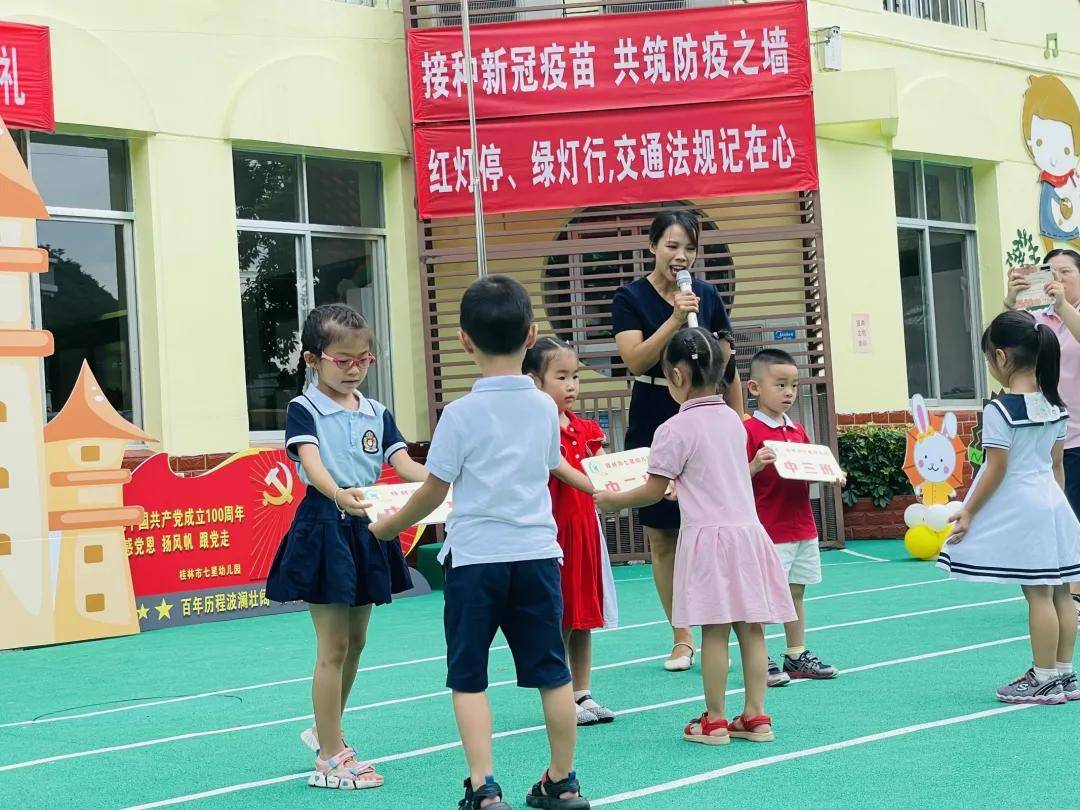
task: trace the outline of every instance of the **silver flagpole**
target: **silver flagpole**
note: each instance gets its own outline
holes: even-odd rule
[[[461,0],[461,17],[464,55],[465,80],[467,91],[468,114],[471,152],[470,161],[471,183],[474,199],[474,214],[475,222],[478,276],[482,278],[487,275],[487,261],[483,209],[482,189],[474,94],[474,77],[470,35],[469,0]]]

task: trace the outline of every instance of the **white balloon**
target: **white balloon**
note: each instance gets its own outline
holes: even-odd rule
[[[950,517],[948,507],[944,505],[933,505],[928,508],[926,514],[926,525],[932,530],[936,532],[943,531],[949,523]]]
[[[949,522],[953,521],[958,513],[963,509],[963,502],[958,501],[954,501],[947,504],[946,506]]]
[[[906,525],[910,528],[914,528],[925,523],[926,515],[926,506],[916,503],[908,506],[904,513],[904,520]]]

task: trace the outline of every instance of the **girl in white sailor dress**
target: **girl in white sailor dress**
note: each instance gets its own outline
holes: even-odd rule
[[[316,307],[304,322],[299,377],[301,388],[310,367],[318,380],[289,403],[286,416],[286,451],[299,466],[299,475],[308,488],[290,529],[279,546],[267,578],[267,598],[280,602],[307,601],[317,637],[317,656],[312,689],[315,724],[300,737],[317,754],[310,786],[359,790],[382,786],[383,778],[342,740],[341,719],[356,673],[373,604],[389,603],[393,595],[413,586],[399,542],[381,542],[372,535],[359,488],[372,485],[378,478],[385,460],[405,481],[421,481],[427,476],[424,467],[409,458],[405,444],[388,409],[358,393],[374,357],[371,353],[372,335],[364,318],[349,306],[333,304]]]
[[[996,692],[999,700],[1010,703],[1060,704],[1080,697],[1072,664],[1077,628],[1068,582],[1080,581],[1080,525],[1063,492],[1063,448],[1068,415],[1058,394],[1060,348],[1053,331],[1024,311],[1008,311],[997,316],[982,336],[982,347],[994,378],[1008,387],[1011,392],[985,406],[983,417],[983,443],[987,457],[955,521],[953,532],[937,562],[956,579],[1021,584],[1028,605],[1034,667]]]

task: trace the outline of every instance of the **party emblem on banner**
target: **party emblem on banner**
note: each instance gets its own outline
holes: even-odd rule
[[[167,454],[154,455],[138,467],[124,490],[125,502],[142,504],[146,509],[142,522],[126,531],[125,544],[142,629],[302,609],[303,604],[273,605],[265,595],[265,582],[276,551],[289,528],[306,490],[284,450],[250,450],[236,454],[208,473],[184,478],[172,472]],[[406,555],[420,538],[415,528],[399,538]],[[380,479],[383,484],[400,481],[393,469],[386,466]]]

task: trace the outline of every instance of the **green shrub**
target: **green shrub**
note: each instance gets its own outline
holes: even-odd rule
[[[895,495],[912,495],[912,488],[903,470],[905,455],[907,429],[899,427],[882,427],[869,425],[855,427],[840,433],[838,437],[839,461],[847,476],[847,482],[842,494],[844,503],[849,507],[854,505],[859,498],[868,498],[879,508],[886,508]]]

